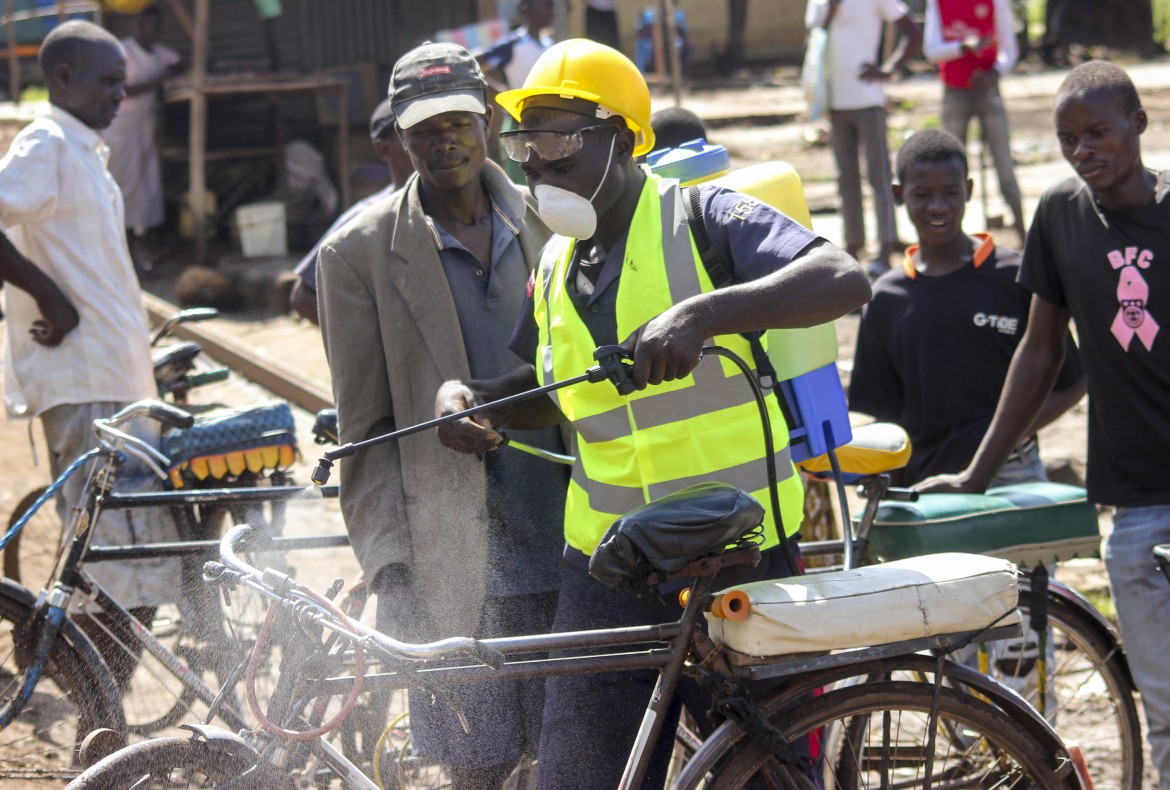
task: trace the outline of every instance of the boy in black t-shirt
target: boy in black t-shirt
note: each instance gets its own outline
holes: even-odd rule
[[[1128,661],[1147,715],[1150,752],[1164,787],[1170,787],[1170,618],[1170,591],[1150,555],[1154,545],[1170,542],[1170,481],[1170,304],[1170,173],[1145,168],[1139,142],[1149,123],[1135,87],[1124,70],[1103,61],[1093,61],[1074,68],[1062,82],[1055,99],[1054,124],[1061,152],[1078,174],[1050,188],[1042,198],[1028,235],[1020,281],[1034,292],[1027,333],[1015,355],[994,419],[969,468],[960,474],[925,482],[922,490],[981,491],[1038,410],[1056,376],[1061,359],[1061,337],[1070,315],[1076,322],[1090,389],[1089,441],[1087,485],[1091,501],[1114,506],[1112,529],[1103,551]]]
[[[961,225],[971,188],[963,144],[945,131],[932,129],[916,133],[898,150],[894,201],[905,208],[918,233],[918,243],[907,250],[902,266],[875,281],[873,297],[862,314],[849,393],[850,408],[905,427],[914,449],[909,463],[895,481],[907,486],[935,474],[959,471],[969,463],[993,416],[1013,352],[1025,333],[1030,294],[1016,283],[1021,257],[1016,251],[997,249],[989,234],[964,234]],[[1072,344],[1055,390],[999,474],[997,483],[1045,479],[1034,433],[1074,405],[1085,392],[1084,379]]]

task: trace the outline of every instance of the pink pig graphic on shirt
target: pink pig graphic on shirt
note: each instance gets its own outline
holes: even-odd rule
[[[1151,251],[1143,250],[1139,254],[1136,248],[1131,247],[1109,253],[1108,257],[1112,266],[1120,269],[1117,295],[1119,310],[1112,324],[1111,331],[1123,348],[1128,351],[1133,338],[1137,336],[1147,350],[1151,350],[1155,338],[1161,328],[1147,310],[1149,287],[1139,270],[1148,268],[1153,257]]]

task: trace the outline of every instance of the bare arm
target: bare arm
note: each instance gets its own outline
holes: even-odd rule
[[[316,292],[305,284],[304,280],[298,278],[294,284],[290,296],[290,306],[294,311],[314,324],[320,325]]]
[[[1083,372],[1080,376],[1072,385],[1060,390],[1053,390],[1043,404],[1033,423],[1024,435],[1032,435],[1053,422],[1076,405],[1087,392],[1087,378]]]
[[[59,345],[67,334],[79,325],[79,317],[77,311],[54,281],[37,266],[19,252],[4,233],[0,230],[0,279],[28,293],[36,302],[42,317],[28,329],[33,340],[39,344],[51,347]]]
[[[872,64],[864,64],[859,78],[864,81],[888,81],[898,74],[918,51],[921,38],[921,33],[909,15],[904,15],[895,22],[896,27],[901,31],[902,35],[897,46],[886,61],[880,68]]]
[[[723,334],[736,334],[776,328],[802,328],[829,322],[865,304],[871,295],[868,279],[854,259],[830,244],[822,243],[811,248],[787,266],[764,278],[698,295],[677,304],[646,324],[624,341],[623,345],[634,353],[634,383],[639,389],[686,376],[698,363],[701,350],[706,339]]]
[[[947,475],[931,478],[914,487],[921,491],[941,492],[946,491],[980,492],[984,490],[1017,444],[1039,422],[1064,358],[1065,340],[1069,317],[1067,309],[1033,296],[1026,333],[1012,360],[994,417],[969,467],[957,475]]]

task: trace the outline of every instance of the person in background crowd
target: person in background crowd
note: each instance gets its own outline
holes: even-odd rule
[[[483,73],[469,52],[451,44],[426,44],[405,54],[395,66],[389,90],[398,132],[418,174],[403,189],[372,205],[322,244],[318,260],[320,318],[338,412],[341,443],[354,442],[434,418],[434,395],[448,378],[495,377],[521,363],[506,343],[525,296],[525,284],[549,234],[499,168],[485,158],[490,116]],[[341,506],[354,551],[378,599],[377,628],[393,636],[419,642],[455,635],[485,638],[548,631],[556,608],[562,536],[549,526],[561,522],[569,468],[510,449],[479,458],[446,453],[433,431],[372,447],[341,463]],[[421,689],[410,692],[411,740],[417,754],[447,765],[455,789],[498,789],[523,755],[535,755],[544,691],[542,679],[465,685],[447,690],[470,721],[467,734],[446,702]],[[515,440],[563,454],[560,431],[548,429],[514,433]]]
[[[1014,355],[995,416],[969,467],[959,474],[928,479],[918,487],[924,491],[982,491],[1034,423],[1062,366],[1069,317],[1075,322],[1089,390],[1087,485],[1089,501],[1113,507],[1112,530],[1102,547],[1126,655],[1146,713],[1151,758],[1165,786],[1170,786],[1170,682],[1165,661],[1170,652],[1170,609],[1166,605],[1166,581],[1152,559],[1153,546],[1170,542],[1170,492],[1165,479],[1170,457],[1170,265],[1170,172],[1144,166],[1139,139],[1150,123],[1133,82],[1121,67],[1097,60],[1072,69],[1059,86],[1054,101],[1054,126],[1061,153],[1077,173],[1045,191],[1029,228],[1019,280],[1033,292],[1026,334]]]
[[[176,52],[158,41],[162,20],[160,8],[152,5],[136,16],[134,23],[134,34],[122,40],[127,62],[126,95],[118,114],[103,135],[110,150],[109,169],[124,195],[126,228],[131,235],[131,252],[138,267],[144,271],[152,268],[145,240],[149,231],[163,224],[165,207],[160,154],[158,143],[161,89],[164,81],[182,72],[181,58]]]
[[[681,107],[669,107],[654,113],[651,117],[651,126],[654,132],[655,142],[653,150],[676,148],[687,142],[697,139],[707,139],[707,130],[702,120],[693,112]]]
[[[1027,328],[1031,292],[1016,283],[1021,254],[997,246],[989,233],[966,234],[961,226],[972,188],[964,146],[952,134],[935,128],[914,133],[897,152],[894,202],[904,206],[919,238],[907,251],[902,265],[875,281],[872,301],[863,309],[849,391],[850,409],[903,426],[911,439],[912,455],[907,466],[891,475],[897,485],[912,485],[932,475],[957,472],[968,466],[993,417],[1010,361]],[[1076,404],[1086,390],[1077,350],[1069,337],[1065,363],[1056,384],[1034,424],[997,476],[996,485],[1046,479],[1035,433]]]
[[[1010,0],[927,0],[923,52],[928,59],[939,64],[939,72],[944,88],[942,107],[942,127],[966,145],[970,121],[975,116],[979,120],[983,144],[989,149],[997,174],[1002,196],[1012,215],[1022,248],[1027,230],[1022,205],[1022,199],[1012,160],[1009,125],[1005,105],[999,89],[999,78],[1014,68],[1018,54]]]
[[[865,254],[866,234],[863,212],[859,150],[865,149],[866,177],[873,193],[876,227],[880,248],[878,255],[866,263],[866,270],[873,278],[890,269],[890,257],[900,246],[897,239],[893,202],[887,185],[891,183],[886,119],[884,83],[894,78],[917,51],[920,34],[902,0],[808,0],[805,19],[807,28],[823,28],[828,30],[830,137],[837,168],[846,251],[859,260]],[[879,49],[884,26],[892,22],[901,35],[898,45],[883,63],[879,58]]]
[[[523,24],[503,39],[485,50],[474,54],[484,72],[489,86],[490,100],[494,102],[494,96],[503,91],[522,86],[528,73],[538,58],[554,41],[543,32],[554,22],[554,0],[521,0],[517,9]],[[514,128],[514,124],[505,113],[493,113],[488,143],[490,157],[502,167],[514,183],[523,183],[523,174],[513,161],[500,155],[498,140],[500,132]]]
[[[340,215],[318,242],[302,259],[294,270],[298,277],[291,292],[290,305],[298,314],[315,324],[319,323],[316,281],[317,257],[322,241],[335,233],[370,206],[375,204],[403,186],[414,171],[412,163],[395,129],[395,121],[391,101],[388,97],[376,107],[370,118],[370,138],[378,158],[388,167],[391,181],[386,187],[356,203]]]

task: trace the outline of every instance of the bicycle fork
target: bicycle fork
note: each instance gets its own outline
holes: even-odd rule
[[[30,699],[39,681],[46,662],[61,633],[66,617],[66,609],[70,596],[70,591],[57,586],[49,596],[43,620],[35,613],[30,626],[37,634],[36,645],[31,662],[25,670],[21,685],[11,702],[0,709],[0,732],[8,727],[20,714]]]

